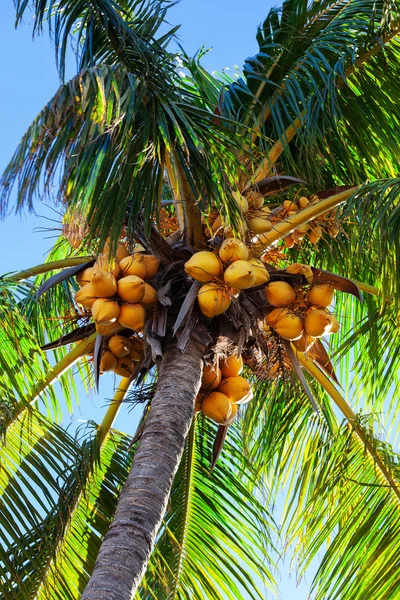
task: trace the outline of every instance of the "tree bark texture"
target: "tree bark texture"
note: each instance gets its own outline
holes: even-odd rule
[[[104,539],[90,580],[80,600],[132,600],[144,574],[160,526],[165,513],[173,480],[183,453],[184,445],[194,414],[194,402],[200,386],[202,371],[202,359],[205,349],[204,345],[197,340],[192,340],[183,355],[174,346],[167,349],[161,363],[156,391],[133,462],[131,471],[121,492],[114,519]]]

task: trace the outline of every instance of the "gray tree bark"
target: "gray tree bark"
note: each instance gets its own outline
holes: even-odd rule
[[[183,453],[184,445],[193,417],[195,399],[200,386],[205,347],[198,341],[192,340],[183,355],[174,347],[167,349],[161,363],[156,391],[133,462],[131,471],[122,490],[114,519],[104,539],[90,580],[80,600],[132,600],[144,574],[160,526],[165,512],[173,480]]]

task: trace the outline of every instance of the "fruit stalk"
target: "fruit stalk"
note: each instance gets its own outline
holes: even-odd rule
[[[101,446],[110,429],[111,429],[115,420],[122,403],[129,388],[130,384],[130,378],[124,376],[120,381],[113,398],[99,427],[97,432],[99,445]]]

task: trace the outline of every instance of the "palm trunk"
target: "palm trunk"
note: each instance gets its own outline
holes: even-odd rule
[[[139,446],[135,454],[131,471],[121,493],[114,520],[105,537],[99,552],[92,576],[80,600],[132,600],[144,574],[167,504],[173,480],[181,458],[185,442],[193,417],[195,399],[200,386],[202,371],[202,358],[206,347],[198,341],[191,341],[183,355],[175,347],[171,347],[166,351],[160,367],[157,389],[148,414]]]

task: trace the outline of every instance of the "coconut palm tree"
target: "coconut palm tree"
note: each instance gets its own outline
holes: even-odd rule
[[[36,34],[48,24],[55,44],[60,75],[64,76],[67,45],[72,35],[78,59],[78,74],[60,87],[26,132],[1,180],[3,216],[7,211],[11,188],[17,187],[18,208],[32,207],[36,196],[51,196],[63,209],[62,233],[45,264],[1,278],[2,435],[0,583],[5,598],[115,598],[263,598],[266,585],[273,589],[278,542],[292,551],[301,576],[318,554],[321,559],[311,587],[315,598],[394,599],[399,597],[400,486],[397,444],[399,385],[399,239],[398,118],[399,8],[395,2],[353,0],[313,2],[286,0],[280,8],[271,10],[257,32],[259,53],[246,61],[240,78],[212,75],[201,66],[202,52],[192,59],[181,50],[179,71],[171,45],[177,28],[166,28],[167,0],[105,0],[15,0],[18,24],[32,7]],[[144,261],[143,252],[160,266],[151,281],[157,292],[157,302],[143,310],[137,326],[98,316],[95,324],[85,295],[83,309],[73,298],[93,264],[116,276],[115,255],[134,252],[128,263]],[[114,333],[121,334],[137,354],[116,366],[122,377],[102,422],[72,435],[57,424],[62,392],[70,403],[76,378],[97,386],[104,353]],[[213,379],[206,380],[202,369],[241,361],[245,362],[244,380],[250,383],[236,421],[238,379],[230,392],[222,381],[218,405],[209,400]],[[134,439],[111,427],[123,400],[143,405],[143,418]],[[322,336],[338,328],[320,293],[335,292],[334,311],[342,329],[322,344]],[[281,490],[287,494],[280,525],[272,512]],[[200,262],[200,251],[217,264],[216,271]],[[226,254],[227,240],[232,240],[239,255]],[[236,258],[248,262],[240,280]],[[282,289],[292,297],[282,301]]]

